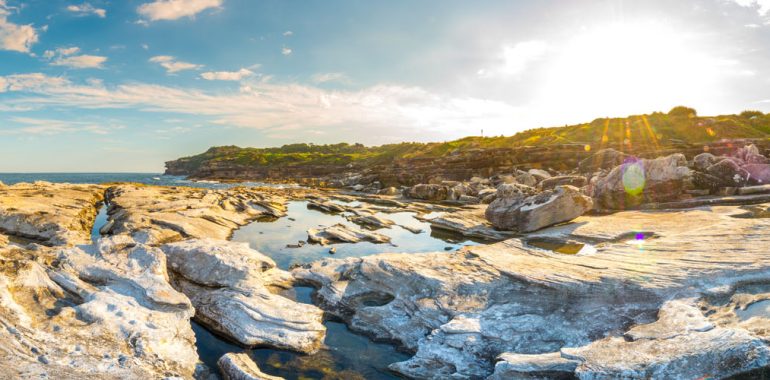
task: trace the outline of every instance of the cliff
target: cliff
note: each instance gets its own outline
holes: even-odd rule
[[[692,109],[678,106],[667,113],[656,113],[618,118],[603,118],[587,123],[561,127],[533,129],[506,137],[468,137],[453,141],[437,143],[403,143],[371,147],[345,143],[329,145],[295,144],[274,148],[240,148],[235,146],[215,147],[201,154],[166,162],[166,174],[187,176],[198,179],[283,181],[288,180],[306,183],[338,186],[351,177],[364,184],[378,181],[383,185],[410,185],[438,180],[466,180],[474,176],[485,176],[513,171],[518,168],[544,168],[562,171],[575,168],[580,160],[603,148],[613,148],[626,153],[642,157],[652,157],[675,152],[682,152],[689,158],[708,149],[721,150],[750,141],[764,149],[770,137],[770,115],[748,110],[738,115],[726,115],[711,117],[698,117]]]

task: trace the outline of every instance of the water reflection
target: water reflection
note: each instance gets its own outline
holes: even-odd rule
[[[390,380],[399,379],[386,368],[389,364],[408,359],[408,355],[397,351],[394,347],[388,344],[372,342],[366,337],[353,333],[342,323],[331,321],[326,321],[327,334],[324,342],[325,346],[314,355],[305,355],[284,351],[264,348],[260,349],[246,350],[264,373],[283,377],[289,380],[298,379],[356,379]],[[217,369],[217,360],[223,355],[229,352],[243,352],[244,349],[221,339],[196,323],[192,323],[198,344],[198,352],[203,362],[212,369]],[[290,289],[276,290],[279,294],[303,303],[311,303],[313,288],[300,286]]]
[[[339,223],[349,226],[360,227],[344,218],[345,214],[330,214],[307,208],[308,201],[295,201],[288,204],[288,216],[281,219],[263,220],[249,224],[236,231],[232,237],[233,241],[248,242],[251,247],[273,258],[279,267],[286,269],[293,265],[311,262],[328,257],[340,258],[365,256],[373,254],[390,252],[413,253],[455,250],[465,245],[474,245],[479,243],[451,234],[431,231],[430,225],[414,218],[415,213],[403,212],[388,214],[378,212],[374,215],[394,221],[397,225],[390,228],[377,229],[377,232],[389,236],[393,244],[375,244],[370,242],[333,244],[325,246],[306,244],[296,247],[307,240],[307,229],[330,226]],[[330,254],[330,248],[336,248],[334,255]],[[417,234],[411,231],[422,231]]]
[[[100,231],[103,227],[108,221],[108,206],[104,203],[100,208],[93,225],[91,231],[91,238],[92,242],[96,243],[101,236],[101,232]]]
[[[331,214],[308,208],[306,200],[289,202],[287,216],[283,218],[264,219],[245,226],[234,233],[232,240],[250,243],[251,247],[273,258],[280,268],[287,269],[293,265],[311,262],[328,257],[340,258],[365,256],[378,253],[393,252],[415,253],[454,250],[466,245],[474,245],[478,243],[456,235],[444,232],[432,232],[429,224],[415,219],[412,212],[402,212],[390,214],[380,213],[376,215],[393,221],[398,225],[375,230],[390,237],[393,244],[354,243],[342,243],[325,246],[305,244],[308,229],[328,226],[340,223],[349,226],[357,226],[345,218],[348,214]],[[409,356],[398,351],[390,344],[373,342],[364,336],[353,333],[342,322],[326,321],[327,332],[324,348],[312,356],[271,349],[246,350],[263,372],[288,379],[350,379],[389,380],[398,378],[386,368],[389,364],[406,360]],[[243,349],[220,339],[198,325],[193,325],[198,341],[199,353],[204,363],[216,369],[216,360],[227,352],[241,352]],[[299,302],[312,303],[313,288],[300,286],[290,289],[275,289],[276,293]],[[360,204],[335,201],[354,208]],[[329,254],[330,248],[336,248],[336,254]],[[383,300],[371,300],[378,303]]]
[[[751,304],[743,310],[736,310],[736,314],[738,315],[740,319],[745,320],[755,317],[765,318],[770,319],[770,300],[762,300]]]

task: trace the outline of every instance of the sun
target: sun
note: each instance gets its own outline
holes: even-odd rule
[[[546,71],[546,81],[539,94],[542,104],[574,117],[582,117],[589,120],[599,115],[613,116],[667,109],[678,104],[698,105],[702,103],[715,88],[714,78],[718,77],[719,67],[725,63],[710,56],[697,47],[695,39],[685,31],[677,30],[658,23],[614,23],[609,25],[587,28],[568,39]]]

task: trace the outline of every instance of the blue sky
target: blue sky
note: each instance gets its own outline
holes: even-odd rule
[[[697,108],[701,114],[735,113],[748,108],[770,111],[770,44],[770,0],[596,1],[441,1],[135,0],[0,0],[0,171],[162,171],[164,161],[203,151],[212,145],[272,146],[295,142],[333,143],[343,141],[374,145],[402,141],[441,141],[469,135],[509,135],[524,129],[589,121],[598,117],[650,112],[684,104]]]

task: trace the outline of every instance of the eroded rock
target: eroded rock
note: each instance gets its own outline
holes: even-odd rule
[[[612,209],[625,209],[635,207],[643,203],[672,201],[678,199],[684,191],[691,186],[692,174],[685,158],[682,154],[674,154],[669,156],[652,159],[641,159],[629,160],[621,165],[614,168],[606,175],[601,177],[592,185],[591,194],[599,208]]]
[[[334,242],[339,242],[356,243],[364,241],[381,244],[390,242],[390,237],[372,231],[368,231],[339,223],[332,226],[326,227],[319,229],[308,229],[308,241],[324,245]]]
[[[517,238],[492,245],[467,247],[455,253],[387,254],[335,261],[331,259],[295,268],[294,276],[320,287],[317,294],[322,308],[346,320],[352,329],[378,338],[392,341],[416,354],[409,361],[397,363],[390,368],[406,376],[423,379],[483,378],[493,373],[498,356],[507,352],[518,356],[515,366],[500,365],[517,372],[538,366],[556,373],[589,378],[660,376],[667,367],[678,378],[699,378],[713,373],[720,377],[765,366],[767,329],[755,317],[742,320],[735,314],[751,302],[770,298],[770,288],[766,286],[770,260],[762,248],[770,242],[768,235],[754,233],[770,221],[765,219],[741,219],[732,216],[743,211],[731,206],[678,212],[635,212],[635,210],[604,216],[582,216],[575,223],[548,228],[532,235],[566,240],[589,241],[596,247],[596,253],[578,256],[531,249]],[[752,298],[737,304],[718,302],[708,304],[722,313],[710,313],[691,308],[693,300],[738,292],[736,286],[750,281],[763,289],[768,298]],[[655,229],[640,233],[629,229],[630,224]],[[525,358],[519,355],[548,355]]]
[[[96,206],[103,198],[104,187],[97,185],[83,185],[55,184],[44,182],[37,182],[33,184],[21,183],[10,186],[0,187],[0,229],[6,233],[37,240],[50,245],[72,245],[90,242],[90,229],[97,213]]]
[[[217,363],[223,376],[224,380],[283,380],[283,378],[269,375],[262,372],[254,361],[245,353],[228,353],[220,358]]]
[[[196,310],[196,319],[209,328],[245,346],[267,346],[307,353],[315,352],[320,346],[325,335],[325,328],[322,323],[323,311],[312,305],[302,304],[271,293],[268,289],[271,279],[284,278],[267,272],[281,272],[271,259],[252,249],[245,243],[237,243],[207,239],[197,239],[163,245],[162,249],[168,256],[175,286],[190,298]]]
[[[498,190],[498,194],[496,200],[490,204],[485,213],[487,219],[498,229],[525,232],[535,231],[551,225],[569,221],[583,214],[591,209],[593,202],[590,197],[583,195],[580,190],[572,186],[557,186],[554,190],[549,190],[534,196],[524,197],[522,193],[515,192],[509,195],[507,186],[502,191]]]

